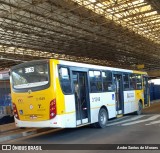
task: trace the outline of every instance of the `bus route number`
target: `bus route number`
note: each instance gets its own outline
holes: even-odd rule
[[[25,73],[30,73],[34,72],[34,67],[27,67],[29,68],[25,68]]]
[[[92,100],[92,102],[100,102],[100,97],[93,97]]]

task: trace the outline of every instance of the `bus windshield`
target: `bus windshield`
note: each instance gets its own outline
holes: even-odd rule
[[[12,70],[12,76],[13,88],[17,89],[21,89],[35,87],[43,86],[48,84],[49,82],[49,77],[48,64],[46,63],[42,63],[44,64],[31,65],[27,66]]]

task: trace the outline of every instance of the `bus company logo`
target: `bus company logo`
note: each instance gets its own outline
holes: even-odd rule
[[[41,108],[41,104],[38,104],[38,108],[40,109]]]
[[[18,102],[21,103],[23,102],[23,99],[18,99]]]
[[[2,145],[2,150],[11,150],[11,145]]]
[[[29,109],[30,107],[31,111],[33,109],[33,105],[30,105]]]
[[[32,91],[30,90],[28,90],[28,92],[30,95]]]

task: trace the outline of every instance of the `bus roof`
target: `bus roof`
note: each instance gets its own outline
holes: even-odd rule
[[[118,71],[123,72],[134,73],[147,75],[147,72],[133,70],[125,69],[111,67],[103,66],[88,64],[82,63],[74,62],[63,60],[59,60],[59,64],[70,66],[82,67],[86,68],[97,69],[102,69],[107,70]]]
[[[11,70],[14,69],[25,66],[27,66],[29,62],[31,65],[32,63],[35,64],[33,63],[47,62],[47,61],[50,60],[58,61],[59,64],[70,66],[82,67],[87,68],[93,69],[97,69],[102,70],[100,69],[109,70],[123,72],[134,73],[147,75],[147,72],[133,70],[125,69],[117,68],[113,67],[101,66],[97,65],[89,64],[82,63],[69,61],[65,60],[51,59],[44,59],[40,60],[35,60],[22,63],[18,65],[12,67]]]

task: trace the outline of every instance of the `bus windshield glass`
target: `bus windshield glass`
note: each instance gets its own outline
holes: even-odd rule
[[[42,63],[44,64],[40,64],[27,66],[20,68],[12,70],[12,75],[13,87],[16,89],[21,89],[35,87],[43,86],[48,84],[49,82],[49,77],[48,64],[46,63]]]

